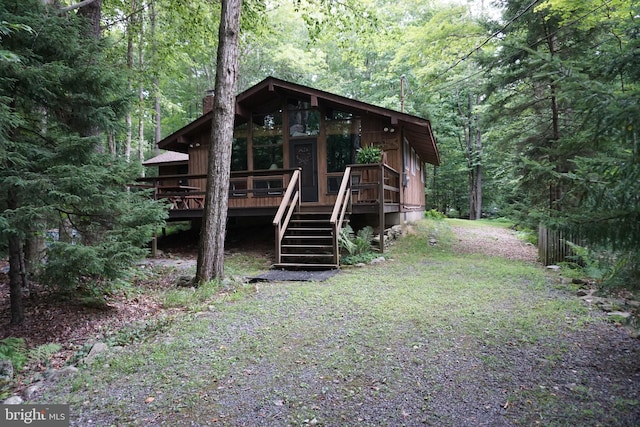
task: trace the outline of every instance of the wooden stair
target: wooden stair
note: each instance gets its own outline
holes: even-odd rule
[[[322,270],[339,268],[339,254],[334,254],[334,241],[333,228],[330,223],[331,211],[310,207],[301,206],[300,210],[293,215],[283,237],[280,252],[280,262],[274,265],[275,268],[309,270]]]

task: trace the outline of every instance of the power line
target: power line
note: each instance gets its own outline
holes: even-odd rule
[[[526,8],[521,11],[504,25],[502,28],[495,32],[489,37],[464,56],[460,58],[452,65],[437,75],[433,80],[434,80],[440,77],[457,66],[483,47],[492,40],[504,32],[509,26],[537,4],[541,0],[533,0]]]
[[[543,37],[528,45],[527,48],[531,49],[551,36],[557,35],[561,31],[578,23],[590,15],[602,8],[609,5],[613,0],[609,0],[564,25],[553,32]],[[482,68],[481,70],[440,87],[439,90],[443,90],[473,77],[484,72]],[[436,76],[430,81],[432,82],[456,66],[461,62],[466,59],[478,50],[478,48],[476,48],[468,54],[461,60],[460,60],[455,64]],[[524,13],[520,13],[517,17],[509,21],[510,22],[484,42],[480,47],[484,46],[496,34],[501,32],[509,25],[522,15]],[[517,52],[505,59],[507,61],[514,58],[522,52],[525,48],[522,48]],[[497,60],[493,65],[498,65],[503,62],[505,62],[504,58],[503,60]],[[533,5],[529,5],[525,11],[529,9]]]

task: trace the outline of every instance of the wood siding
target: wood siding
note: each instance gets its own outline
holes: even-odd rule
[[[425,172],[424,168],[425,166],[416,153],[406,141],[402,142],[403,164],[398,170],[402,173],[401,181],[402,180],[403,193],[401,201],[402,206],[401,211],[407,211],[424,210],[426,205],[425,188]]]

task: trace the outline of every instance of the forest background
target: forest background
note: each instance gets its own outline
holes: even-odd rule
[[[521,227],[536,230],[539,224],[564,229],[583,237],[582,262],[599,280],[612,284],[638,285],[640,262],[640,158],[638,136],[640,113],[640,6],[632,0],[527,0],[438,2],[419,0],[326,0],[272,1],[250,0],[243,2],[238,92],[272,76],[430,119],[441,152],[442,165],[429,171],[426,188],[428,209],[472,219],[491,214],[507,215]],[[141,161],[156,154],[156,141],[201,115],[202,97],[214,87],[220,4],[206,0],[95,0],[99,15],[82,14],[83,9],[63,10],[73,2],[5,1],[0,2],[0,101],[2,184],[0,227],[3,251],[11,252],[12,245],[28,250],[30,234],[54,224],[92,238],[78,246],[70,235],[49,248],[47,272],[57,284],[69,282],[69,287],[111,279],[141,252],[134,250],[163,218],[162,210],[131,194],[122,202],[124,185],[143,172]],[[93,25],[89,33],[78,18],[87,18]]]

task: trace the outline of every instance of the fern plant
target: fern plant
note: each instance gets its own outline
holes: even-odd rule
[[[351,227],[348,225],[341,229],[338,237],[339,245],[348,253],[341,257],[341,262],[344,264],[355,264],[363,262],[368,262],[375,258],[376,256],[372,249],[371,243],[373,239],[373,229],[368,226],[361,229],[356,234]]]
[[[43,363],[48,364],[51,357],[61,350],[62,346],[56,343],[47,343],[31,349],[28,353],[28,363]]]
[[[28,360],[28,351],[24,339],[12,337],[9,337],[4,339],[0,340],[0,360],[7,360],[11,361],[15,372],[19,372]]]
[[[338,241],[339,247],[347,251],[350,255],[353,254],[356,249],[356,246],[353,240],[354,238],[354,231],[350,225],[346,225],[346,226],[340,229],[338,236]]]

